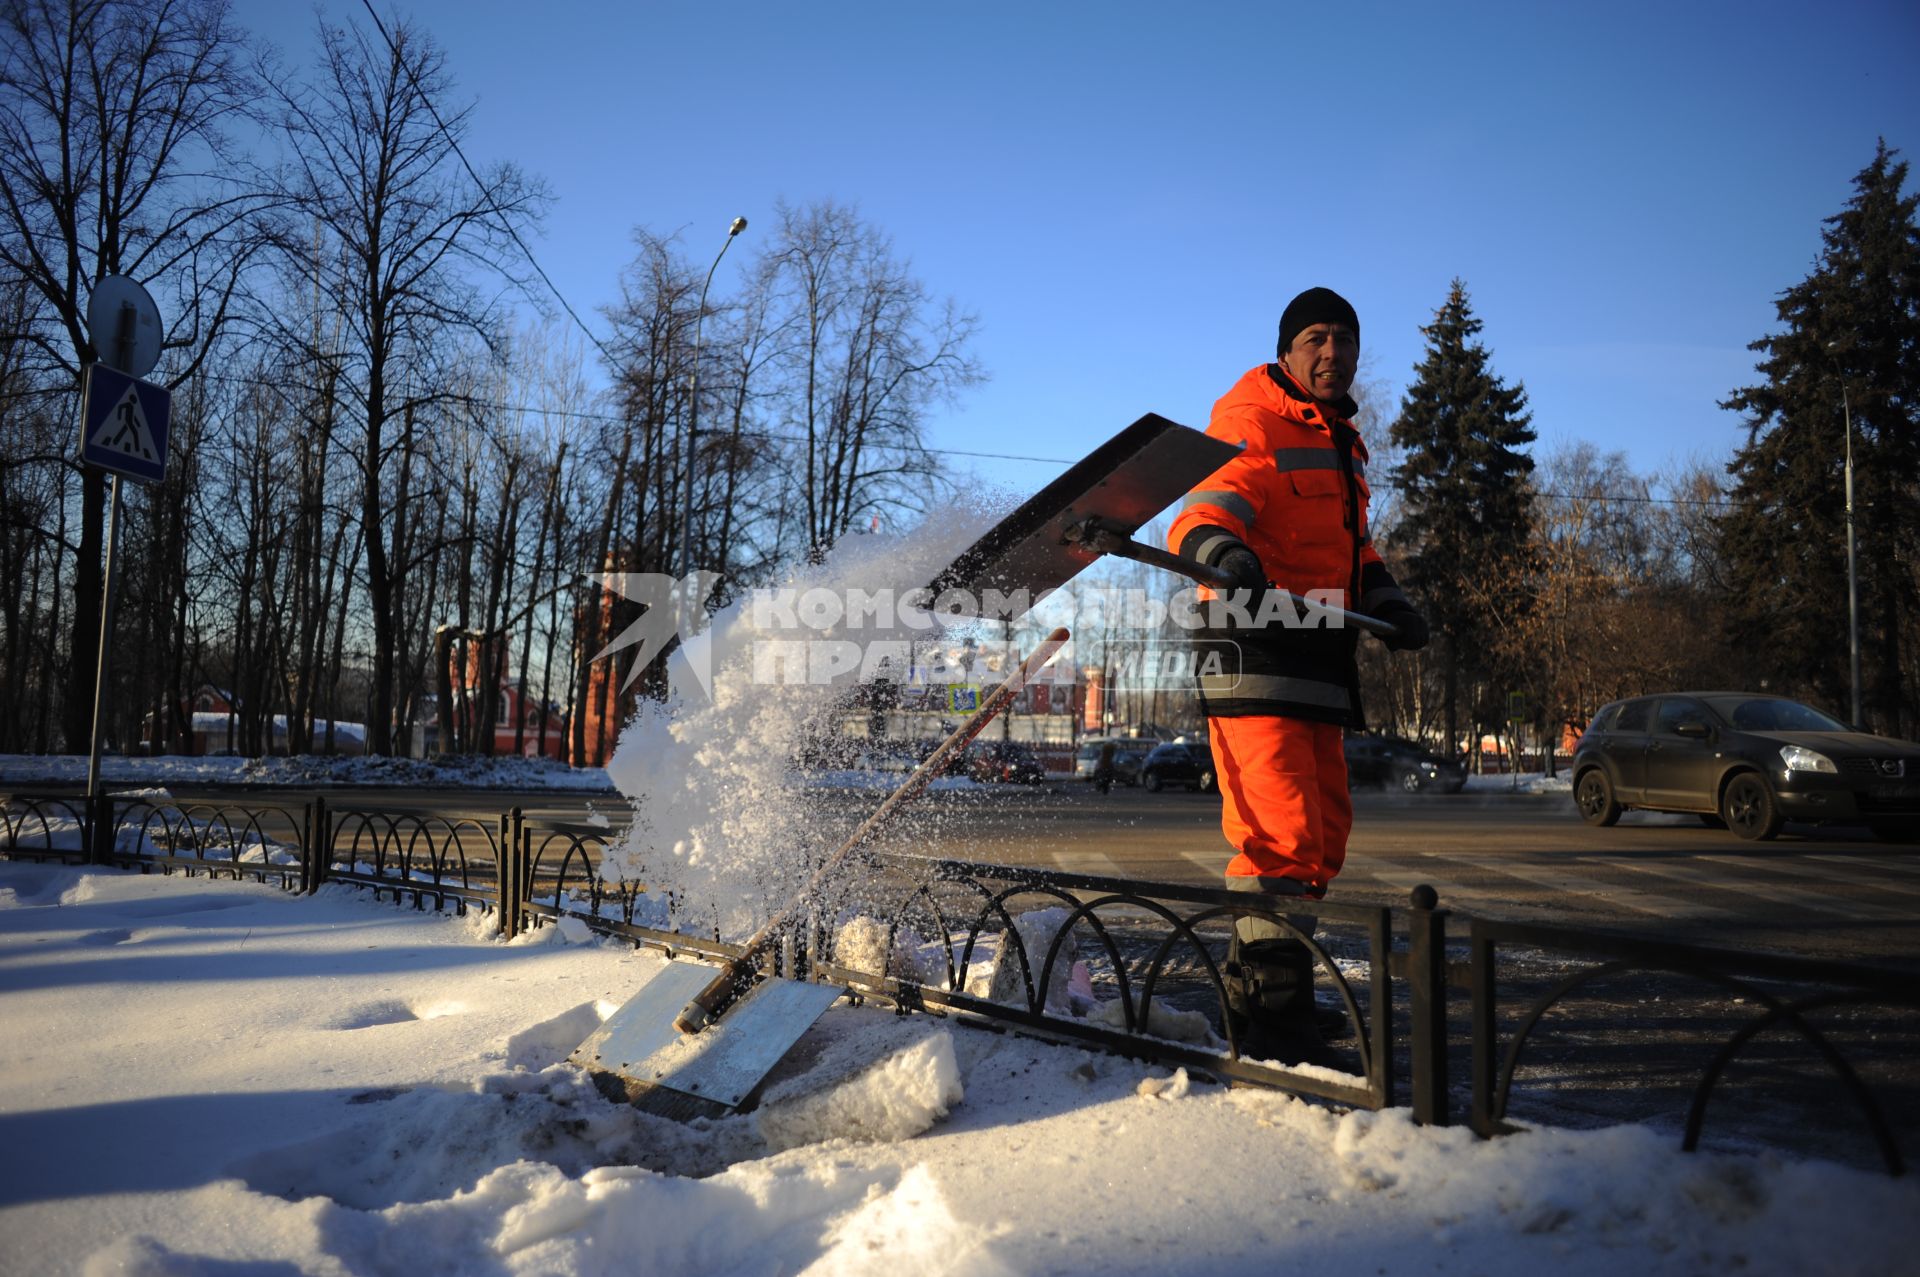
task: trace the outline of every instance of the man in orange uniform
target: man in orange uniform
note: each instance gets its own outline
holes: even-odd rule
[[[1248,371],[1215,406],[1207,433],[1246,448],[1189,494],[1168,536],[1174,552],[1231,573],[1247,607],[1200,637],[1224,662],[1199,676],[1223,806],[1222,827],[1237,853],[1224,871],[1229,889],[1320,899],[1342,867],[1352,814],[1343,748],[1343,728],[1363,726],[1355,655],[1360,633],[1355,627],[1286,625],[1260,606],[1270,584],[1394,623],[1400,633],[1385,642],[1396,650],[1424,647],[1429,627],[1400,590],[1370,541],[1366,448],[1350,419],[1358,408],[1348,394],[1358,366],[1359,322],[1351,304],[1328,288],[1312,288],[1290,301],[1279,324],[1278,361]],[[1229,952],[1229,1012],[1243,1053],[1256,1058],[1324,1062],[1325,1050],[1314,1018],[1312,955],[1301,940],[1264,919],[1241,919]],[[1301,914],[1290,921],[1310,935],[1313,919]]]

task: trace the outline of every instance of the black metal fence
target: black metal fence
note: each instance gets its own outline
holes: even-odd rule
[[[1459,1058],[1468,1059],[1471,1128],[1484,1137],[1519,1129],[1509,1115],[1516,1080],[1552,1033],[1553,1016],[1599,982],[1653,972],[1723,993],[1744,1012],[1736,1023],[1686,1044],[1695,1058],[1682,1147],[1693,1149],[1727,1069],[1762,1036],[1784,1029],[1810,1050],[1861,1122],[1888,1172],[1903,1173],[1899,1123],[1888,1117],[1881,1091],[1912,1099],[1911,1079],[1868,1079],[1849,1060],[1859,1044],[1840,1041],[1814,1022],[1815,1012],[1866,1004],[1898,1013],[1920,1039],[1920,1003],[1908,974],[1878,968],[1659,943],[1605,933],[1451,916],[1425,886],[1396,908],[1279,897],[876,851],[864,856],[848,890],[824,895],[778,950],[778,972],[843,985],[859,996],[1204,1072],[1234,1083],[1276,1087],[1370,1110],[1407,1104],[1419,1123],[1448,1125],[1463,1097],[1454,1080]],[[454,819],[367,801],[364,793],[255,800],[0,796],[0,855],[269,881],[300,893],[344,883],[418,909],[489,910],[503,935],[571,923],[670,953],[730,958],[739,947],[689,925],[679,902],[602,873],[612,831],[605,826],[529,821],[517,807],[492,820]],[[1316,921],[1304,938],[1350,1031],[1335,1040],[1348,1063],[1341,1069],[1287,1067],[1244,1058],[1225,1010],[1224,954],[1234,920],[1253,915],[1290,929],[1305,916]],[[1507,975],[1503,958],[1527,956],[1529,978]]]

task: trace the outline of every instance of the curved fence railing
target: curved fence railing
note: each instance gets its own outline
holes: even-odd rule
[[[1888,1113],[1882,1082],[1857,1067],[1855,1047],[1817,1022],[1817,1013],[1873,1006],[1920,1020],[1920,994],[1905,971],[1669,944],[1602,932],[1474,918],[1466,920],[1467,963],[1447,961],[1449,915],[1425,886],[1400,908],[1283,898],[1007,865],[869,852],[842,881],[824,891],[770,960],[771,973],[830,982],[909,1011],[947,1015],[1371,1109],[1409,1102],[1417,1122],[1450,1121],[1449,1037],[1465,1037],[1471,1064],[1471,1127],[1484,1137],[1524,1128],[1509,1118],[1517,1081],[1547,1041],[1578,1052],[1580,1035],[1559,1031],[1568,1008],[1610,980],[1668,977],[1718,992],[1738,1015],[1717,1037],[1696,1032],[1689,1048],[1705,1045],[1685,1087],[1683,1148],[1694,1149],[1731,1073],[1762,1039],[1792,1036],[1830,1080],[1892,1174],[1904,1172],[1899,1123]],[[492,819],[449,817],[356,796],[346,802],[318,794],[270,800],[0,793],[0,856],[277,882],[291,891],[346,884],[418,909],[486,909],[505,936],[545,925],[576,925],[663,951],[722,960],[740,948],[690,921],[682,900],[606,873],[614,834],[606,825],[529,821],[517,807]],[[1322,989],[1349,1029],[1334,1041],[1344,1067],[1287,1066],[1247,1058],[1227,1013],[1225,950],[1235,921],[1257,916],[1306,942]],[[1553,954],[1552,980],[1525,980],[1504,972],[1504,955]],[[1468,1009],[1464,1035],[1449,1014],[1449,992]]]
[[[1711,1102],[1730,1069],[1764,1033],[1785,1034],[1862,1125],[1889,1174],[1904,1174],[1905,1163],[1894,1124],[1881,1100],[1836,1039],[1834,1028],[1814,1022],[1812,1012],[1848,1007],[1887,1009],[1903,1020],[1909,1033],[1920,1028],[1920,993],[1909,973],[1854,964],[1666,943],[1573,928],[1516,923],[1476,917],[1469,923],[1472,1065],[1472,1126],[1485,1137],[1520,1129],[1508,1117],[1516,1081],[1531,1053],[1553,1034],[1552,1017],[1604,982],[1632,978],[1670,991],[1678,981],[1718,993],[1718,1008],[1729,1023],[1695,1035],[1707,1059],[1686,1091],[1683,1148],[1691,1151],[1699,1146]],[[1573,966],[1543,988],[1518,993],[1499,977],[1502,951],[1518,949],[1531,955],[1550,954]],[[1500,1032],[1503,1012],[1509,1027]]]
[[[271,878],[292,889],[304,885],[311,834],[306,806],[228,804],[141,797],[115,801],[106,828],[107,845],[99,853],[100,862],[148,871],[156,867],[261,881]]]
[[[818,975],[911,1007],[965,1014],[1117,1052],[1192,1067],[1235,1081],[1275,1085],[1362,1107],[1379,1108],[1397,1103],[1393,1016],[1396,994],[1393,911],[1385,908],[1288,899],[1285,914],[1247,893],[899,854],[869,854],[863,863],[879,881],[862,884],[863,912],[813,921],[812,950]],[[1225,954],[1234,920],[1257,916],[1303,938],[1348,1023],[1344,1067],[1287,1067],[1244,1057],[1227,1012]],[[1357,986],[1331,951],[1333,938],[1365,976]],[[1295,930],[1291,918],[1313,916],[1329,943]],[[1410,1001],[1432,996],[1403,981]]]
[[[85,798],[8,795],[0,799],[0,848],[12,858],[84,863],[89,857],[90,813]]]
[[[462,911],[473,904],[496,909],[502,900],[501,884],[512,838],[513,814],[504,814],[492,821],[356,805],[330,809],[323,805],[318,823],[322,853],[313,872],[313,884],[336,882],[370,888],[377,899],[387,894],[397,901],[410,900],[416,909],[424,909],[429,899],[438,910],[452,902]]]

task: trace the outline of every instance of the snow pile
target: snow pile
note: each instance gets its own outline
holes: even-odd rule
[[[968,970],[969,992],[983,975],[987,979],[986,997],[992,1001],[1025,1007],[1031,1005],[1028,989],[1037,990],[1044,974],[1047,983],[1042,1004],[1044,1010],[1065,1013],[1072,1009],[1071,988],[1077,951],[1072,934],[1063,942],[1050,970],[1046,964],[1053,945],[1071,915],[1065,907],[1050,907],[1014,915],[1016,944],[1006,936],[982,937]]]
[[[835,934],[831,954],[835,963],[850,970],[924,984],[944,984],[947,971],[936,950],[908,927],[892,930],[887,923],[866,914],[857,914],[844,920]]]
[[[1166,1041],[1190,1043],[1211,1049],[1224,1050],[1225,1044],[1214,1034],[1207,1018],[1200,1013],[1172,1008],[1157,998],[1151,1005],[1142,1026],[1138,1005],[1134,1009],[1134,1030],[1148,1036]],[[1122,1000],[1100,1002],[1086,1018],[1118,1030],[1127,1030],[1127,1006]]]
[[[770,1149],[777,1151],[837,1139],[877,1142],[903,1141],[928,1129],[964,1096],[950,1032],[918,1020],[902,1020],[877,1012],[884,1021],[864,1034],[833,1039],[801,1078],[769,1090],[757,1114],[757,1128]]]
[[[619,1008],[616,1004],[602,1000],[582,1003],[560,1014],[511,1035],[506,1042],[505,1059],[510,1067],[537,1071],[563,1061]]]
[[[1493,774],[1468,775],[1462,792],[1481,794],[1508,794],[1547,795],[1570,794],[1572,785],[1570,770],[1564,770],[1551,778],[1542,773]]]

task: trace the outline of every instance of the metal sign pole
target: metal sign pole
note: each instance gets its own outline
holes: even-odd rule
[[[109,662],[109,643],[117,580],[118,562],[116,552],[117,528],[121,506],[120,475],[111,475],[109,507],[106,527],[105,568],[101,609],[87,789],[88,803],[92,804],[100,795],[99,779],[105,695]]]
[[[87,784],[87,798],[90,812],[100,795],[99,775],[102,745],[102,730],[109,658],[109,650],[118,565],[116,552],[118,525],[121,507],[120,476],[116,473],[110,477],[109,507],[105,531],[105,558]],[[133,368],[138,314],[134,304],[123,302],[119,308],[115,345],[116,367],[128,372]],[[99,854],[97,843],[92,855]]]

